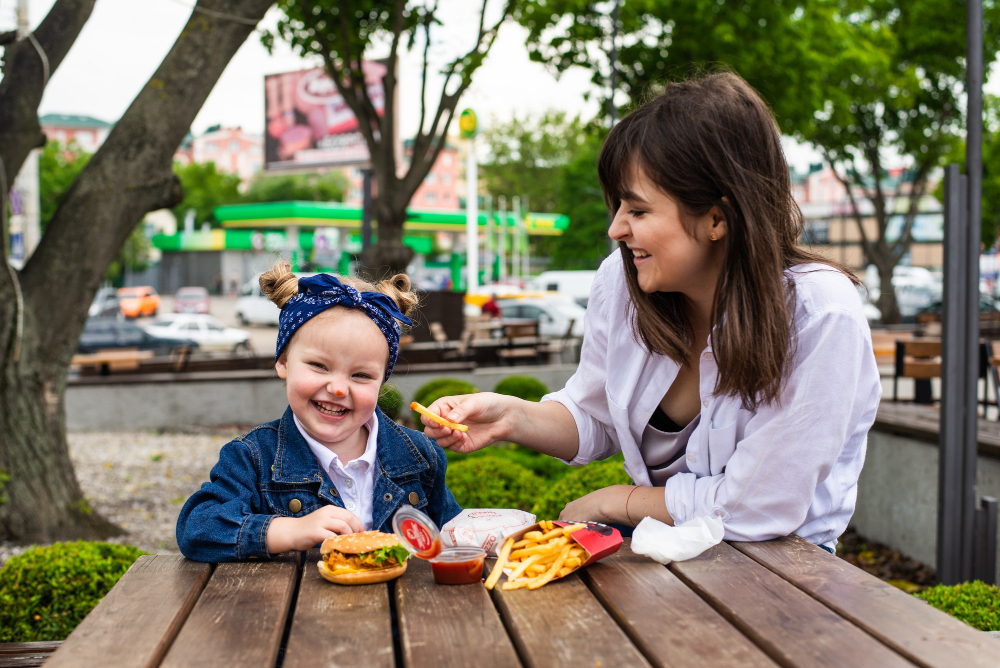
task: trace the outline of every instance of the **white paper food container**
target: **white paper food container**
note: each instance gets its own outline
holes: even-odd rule
[[[468,546],[482,548],[489,555],[496,556],[506,537],[535,523],[535,515],[516,509],[466,509],[442,527],[440,536],[443,545],[450,547]]]

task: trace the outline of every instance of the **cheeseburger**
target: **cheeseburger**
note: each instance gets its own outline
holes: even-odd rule
[[[394,535],[375,531],[367,531],[337,536],[324,540],[321,546],[322,559],[317,565],[322,577],[334,583],[350,585],[380,583],[399,577],[406,569],[406,561],[410,555],[407,549],[401,545]]]

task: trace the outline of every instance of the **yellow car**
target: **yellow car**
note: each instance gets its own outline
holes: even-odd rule
[[[144,316],[153,316],[157,314],[160,303],[160,297],[154,288],[150,286],[138,286],[136,287],[121,288],[116,292],[119,299],[121,311],[124,316],[131,318],[136,318]]]

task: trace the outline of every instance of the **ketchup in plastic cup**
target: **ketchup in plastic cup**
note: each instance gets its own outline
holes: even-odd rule
[[[437,557],[430,560],[434,578],[438,584],[451,585],[472,584],[480,582],[483,576],[486,552],[482,549],[475,547],[445,548]]]

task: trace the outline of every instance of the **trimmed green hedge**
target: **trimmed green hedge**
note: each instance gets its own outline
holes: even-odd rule
[[[951,586],[939,585],[914,595],[930,603],[934,607],[982,631],[993,631],[1000,630],[1000,588],[978,581],[974,581]]]
[[[380,390],[378,401],[378,406],[390,419],[395,420],[399,417],[403,406],[403,396],[400,390],[395,386],[391,384],[384,384]]]
[[[535,378],[528,376],[510,376],[501,380],[495,387],[493,391],[499,394],[507,395],[517,397],[529,401],[538,402],[545,395],[549,393],[549,388],[543,383]]]
[[[414,394],[413,400],[426,407],[441,397],[476,393],[480,391],[477,387],[467,382],[452,378],[441,378],[429,382],[420,387]],[[424,431],[424,426],[420,419],[420,415],[416,411],[412,411],[416,427],[419,431]]]
[[[512,462],[528,469],[546,481],[555,481],[575,470],[556,458],[536,452],[518,444],[502,442],[472,453],[462,454],[446,451],[449,464],[475,458],[490,457],[500,460]]]
[[[79,541],[33,548],[9,560],[0,571],[0,642],[27,642],[63,640],[114,585],[143,552],[132,546]]]
[[[624,470],[620,459],[611,459],[592,463],[568,473],[550,487],[531,510],[539,519],[556,519],[567,503],[598,489],[619,484],[633,484]]]
[[[447,471],[446,482],[459,504],[465,508],[517,508],[528,512],[543,490],[544,481],[525,467],[511,461],[490,457],[474,457],[450,464]]]

